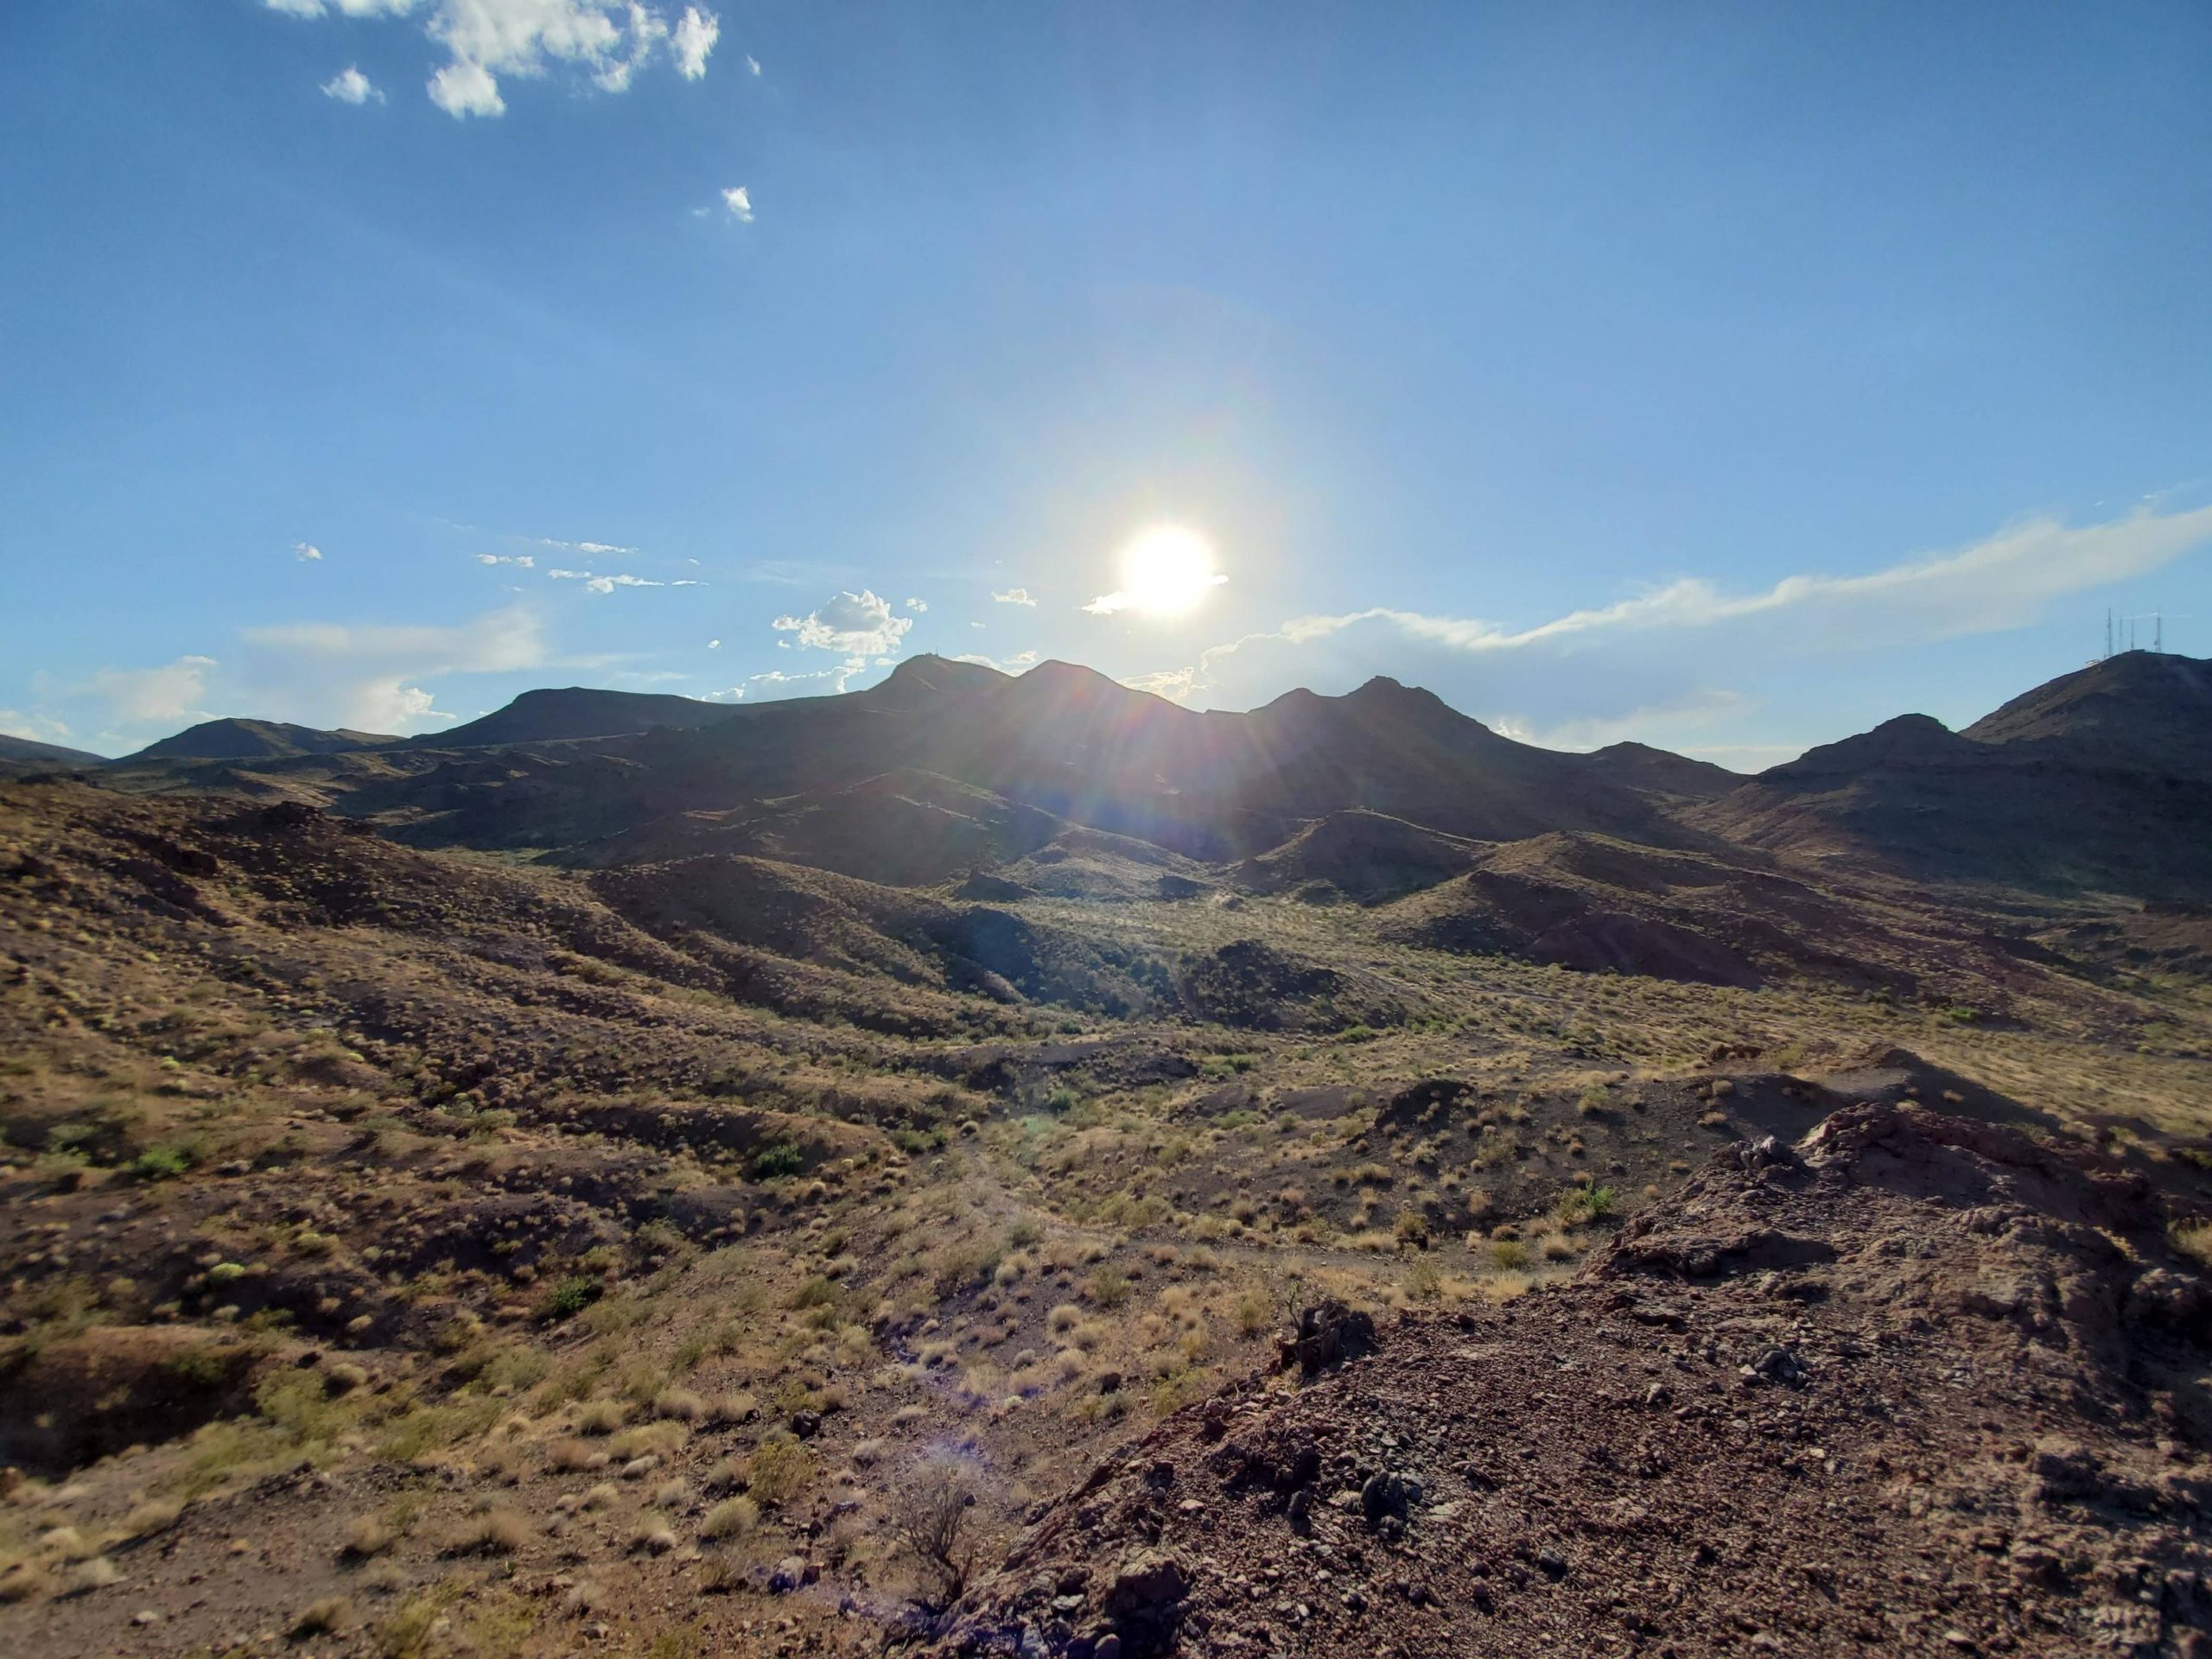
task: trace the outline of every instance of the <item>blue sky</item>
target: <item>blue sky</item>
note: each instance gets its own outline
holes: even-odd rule
[[[2202,5],[1700,6],[840,4],[496,0],[31,0],[0,10],[0,56],[19,68],[0,116],[0,560],[10,599],[0,729],[114,753],[211,714],[426,732],[539,684],[583,683],[751,699],[869,684],[912,653],[1076,659],[1198,706],[1250,707],[1299,683],[1332,693],[1389,672],[1520,735],[1573,747],[1633,736],[1751,769],[1911,708],[1959,723],[2094,653],[2107,612],[2166,611],[2168,647],[2212,656],[2212,20]],[[1201,534],[1226,578],[1182,615],[1095,608],[1132,537],[1160,524]]]

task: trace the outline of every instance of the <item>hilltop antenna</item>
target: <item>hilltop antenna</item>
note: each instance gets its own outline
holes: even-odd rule
[[[2154,652],[2163,653],[2163,611],[2154,612]]]
[[[2103,658],[2099,660],[2108,660],[2113,653],[2113,614],[2112,607],[2108,607],[2106,622],[2106,648]]]

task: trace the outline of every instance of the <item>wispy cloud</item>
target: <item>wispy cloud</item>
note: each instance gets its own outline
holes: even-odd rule
[[[131,724],[204,720],[205,706],[209,673],[219,665],[215,658],[202,655],[184,655],[162,666],[141,669],[103,668],[92,676],[87,689],[95,696],[104,701],[114,720]]]
[[[743,223],[753,223],[754,214],[747,186],[741,185],[722,189],[720,194],[728,212],[731,217]]]
[[[486,553],[474,555],[477,563],[486,566],[510,565],[524,569],[535,569],[535,557],[530,555],[505,556]]]
[[[296,561],[304,563],[321,562],[324,556],[319,548],[308,543],[300,542],[293,545],[292,551]]]
[[[996,603],[1033,607],[1037,602],[1024,587],[1015,587],[1004,591],[994,591],[991,594],[992,600]]]
[[[1766,737],[1756,726],[1769,718],[1745,689],[1783,675],[1802,684],[1812,659],[2007,631],[2040,622],[2071,595],[2147,575],[2212,542],[2212,506],[2169,513],[2145,509],[2101,523],[2074,526],[2050,516],[2022,520],[1973,545],[1910,558],[1859,575],[1795,574],[1764,588],[1735,592],[1705,578],[1684,577],[1611,603],[1578,609],[1527,626],[1380,605],[1335,614],[1304,615],[1205,650],[1193,663],[1128,679],[1130,685],[1205,707],[1253,707],[1297,684],[1344,690],[1377,672],[1420,682],[1495,725],[1533,734],[1548,745],[1584,747],[1628,738],[1666,743],[1721,759],[1732,736]]]

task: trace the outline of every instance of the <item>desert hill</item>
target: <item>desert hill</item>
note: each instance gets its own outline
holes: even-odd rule
[[[65,747],[0,734],[0,766],[52,766],[71,767],[106,765],[106,757]]]
[[[324,755],[400,742],[395,736],[343,729],[321,730],[279,721],[240,718],[221,718],[200,723],[122,758],[118,766],[137,766],[156,762],[209,760],[258,761]]]
[[[1924,715],[1900,715],[1869,733],[1821,747],[1685,814],[1689,822],[1731,841],[1803,857],[1840,857],[1930,879],[2000,884],[2056,893],[2105,891],[2153,899],[2201,900],[2212,893],[2212,857],[2207,857],[2204,826],[2212,821],[2212,664],[2133,652],[2049,683],[1956,734]]]
[[[525,691],[501,709],[459,726],[405,741],[417,747],[478,747],[531,742],[617,736],[662,728],[684,729],[706,725],[733,712],[729,706],[677,696],[571,687]]]

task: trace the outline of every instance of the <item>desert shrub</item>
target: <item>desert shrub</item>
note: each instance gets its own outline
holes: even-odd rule
[[[916,1564],[919,1583],[917,1602],[929,1611],[937,1612],[959,1599],[975,1567],[978,1540],[975,1522],[976,1496],[967,1467],[949,1457],[931,1458],[910,1474],[893,1503],[888,1518],[891,1533]]]
[[[557,1323],[574,1317],[597,1300],[604,1292],[600,1280],[579,1274],[563,1277],[548,1287],[537,1309],[537,1317],[542,1323]]]
[[[1517,1239],[1497,1239],[1491,1243],[1490,1251],[1492,1265],[1502,1272],[1524,1268],[1529,1262],[1529,1252],[1526,1244]]]
[[[1555,1212],[1561,1221],[1569,1224],[1595,1224],[1613,1215],[1618,1208],[1617,1197],[1612,1189],[1604,1185],[1593,1185],[1586,1187],[1574,1186],[1563,1192],[1555,1204]]]
[[[192,1160],[184,1149],[170,1147],[156,1147],[145,1149],[127,1166],[126,1172],[132,1179],[150,1182],[173,1179],[186,1173]]]
[[[1112,1265],[1102,1265],[1090,1275],[1086,1282],[1086,1294],[1094,1304],[1103,1309],[1116,1309],[1126,1304],[1130,1295],[1130,1283],[1127,1273]]]
[[[749,1167],[753,1179],[765,1181],[796,1175],[804,1168],[804,1158],[798,1147],[789,1142],[775,1142],[761,1148],[752,1158]]]
[[[794,1438],[767,1439],[753,1454],[747,1468],[747,1491],[757,1503],[773,1507],[779,1506],[798,1493],[812,1479],[815,1465],[811,1452]]]

